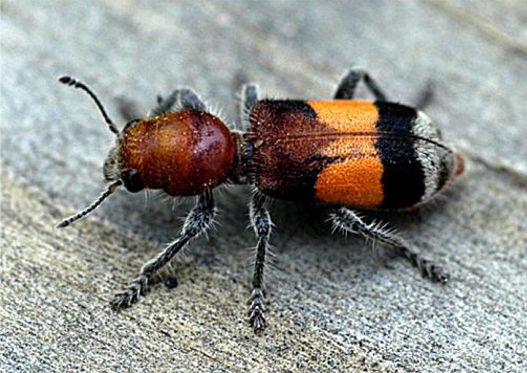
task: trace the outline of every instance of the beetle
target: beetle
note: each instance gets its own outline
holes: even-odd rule
[[[115,310],[130,306],[146,291],[150,278],[192,240],[207,231],[213,222],[216,212],[213,196],[214,188],[226,184],[250,184],[254,190],[249,205],[250,224],[256,235],[256,253],[248,313],[250,325],[257,331],[264,329],[266,322],[265,315],[264,269],[273,225],[265,202],[270,198],[285,200],[326,203],[336,207],[330,218],[335,229],[360,235],[384,245],[419,269],[423,277],[445,284],[449,277],[440,265],[423,257],[401,238],[380,224],[366,221],[356,210],[393,210],[413,208],[431,200],[448,186],[464,171],[463,157],[444,141],[440,132],[426,114],[414,108],[389,101],[374,79],[364,69],[352,68],[343,77],[332,100],[323,101],[260,99],[256,85],[250,84],[242,86],[241,130],[231,130],[224,121],[211,113],[196,93],[188,88],[176,90],[166,98],[158,98],[158,104],[145,118],[130,120],[120,132],[108,115],[97,97],[85,84],[66,75],[58,81],[84,91],[93,99],[116,140],[104,163],[103,174],[109,186],[89,207],[61,221],[57,227],[65,227],[90,213],[115,191],[123,188],[133,193],[148,189],[159,189],[171,196],[197,196],[196,205],[189,211],[179,235],[155,257],[144,264],[139,273],[126,290],[116,295],[111,304]],[[355,88],[362,80],[376,101],[354,100]]]

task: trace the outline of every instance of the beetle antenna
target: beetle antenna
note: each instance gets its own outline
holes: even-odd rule
[[[122,185],[122,180],[118,180],[107,186],[109,187],[92,203],[86,208],[71,216],[64,219],[55,226],[58,228],[62,228],[68,226],[74,222],[84,217],[90,213],[94,210],[108,197],[116,191],[118,187]]]
[[[110,118],[106,112],[102,104],[95,94],[83,83],[69,76],[63,76],[58,79],[61,83],[69,86],[73,86],[74,88],[78,88],[84,91],[93,99],[102,115],[110,130],[117,135],[119,134],[119,130],[114,123]]]

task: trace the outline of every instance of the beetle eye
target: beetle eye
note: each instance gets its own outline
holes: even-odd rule
[[[125,187],[128,191],[133,193],[138,192],[144,189],[144,184],[139,173],[136,169],[129,169],[122,171],[120,177],[123,182]]]

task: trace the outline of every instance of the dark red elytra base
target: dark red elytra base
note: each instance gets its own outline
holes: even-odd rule
[[[121,151],[120,155],[121,169],[136,169],[139,173],[145,187],[152,189],[162,189],[170,195],[179,196],[197,195],[226,181],[227,176],[235,163],[235,141],[229,130],[219,118],[202,111],[191,109],[185,109],[177,112],[173,112],[140,121],[132,125],[123,133],[120,146]]]

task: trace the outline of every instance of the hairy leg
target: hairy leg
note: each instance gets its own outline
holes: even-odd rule
[[[420,271],[423,276],[432,280],[444,283],[448,281],[449,277],[442,267],[431,261],[424,258],[418,253],[409,248],[408,244],[398,236],[378,224],[373,223],[367,224],[353,211],[345,207],[340,207],[336,212],[331,215],[331,219],[335,228],[344,231],[361,235],[365,237],[384,244],[394,250],[396,254],[405,258],[415,267]]]
[[[265,201],[265,197],[259,192],[255,192],[250,203],[250,223],[255,233],[257,240],[255,261],[251,295],[248,302],[249,306],[249,321],[255,332],[264,329],[266,324],[264,315],[265,309],[265,304],[264,275],[265,259],[268,252],[272,225],[270,214],[264,205]]]
[[[211,190],[205,192],[199,196],[196,206],[188,213],[182,229],[178,237],[154,258],[144,264],[138,277],[133,280],[130,285],[124,292],[117,294],[111,303],[112,308],[117,309],[129,307],[132,303],[136,302],[140,295],[144,295],[149,281],[154,274],[165,265],[183,248],[193,239],[205,232],[211,225],[215,215],[215,207]]]

